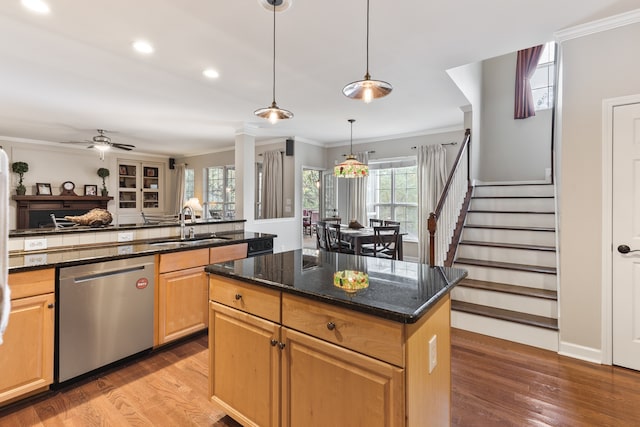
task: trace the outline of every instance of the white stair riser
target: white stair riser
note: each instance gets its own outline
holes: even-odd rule
[[[462,234],[462,240],[486,242],[511,243],[550,246],[555,246],[556,242],[555,232],[543,231],[515,230],[489,229],[485,229],[465,227]]]
[[[481,225],[517,226],[542,227],[555,227],[555,215],[551,214],[537,214],[505,213],[488,213],[468,212],[466,220],[466,224]]]
[[[475,187],[473,195],[476,196],[486,197],[497,196],[554,196],[554,189],[553,185],[515,185],[511,186],[479,186]]]
[[[468,278],[486,281],[530,287],[540,289],[557,290],[557,278],[555,274],[547,274],[505,269],[485,267],[454,263],[454,267],[461,268],[468,271]]]
[[[528,198],[524,199],[518,198],[508,198],[504,199],[500,198],[491,198],[487,199],[483,198],[472,198],[470,205],[470,210],[477,210],[510,211],[540,211],[551,212],[555,211],[555,202],[553,198]]]
[[[462,286],[456,286],[452,292],[452,300],[461,301],[480,305],[524,313],[552,318],[557,318],[557,302],[553,300],[492,291],[481,289],[469,288]]]
[[[559,347],[558,342],[558,332],[553,330],[530,326],[516,323],[453,310],[451,314],[452,327],[478,333],[485,335],[520,343],[556,352],[558,352]]]
[[[477,260],[482,260],[521,264],[536,266],[556,267],[556,252],[505,248],[500,248],[462,244],[458,246],[457,258],[467,258]]]

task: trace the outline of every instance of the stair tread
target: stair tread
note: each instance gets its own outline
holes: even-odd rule
[[[463,244],[467,245],[499,248],[531,250],[540,251],[555,252],[556,248],[552,246],[537,245],[529,244],[501,243],[502,242],[491,242],[475,241],[463,240],[458,244]]]
[[[451,303],[451,309],[457,311],[480,315],[527,325],[539,327],[552,330],[558,330],[558,320],[553,318],[517,312],[515,311],[502,309],[454,300]]]
[[[553,300],[557,300],[557,292],[552,290],[535,288],[517,285],[494,282],[466,278],[459,282],[457,286],[470,288],[487,290],[524,296]]]
[[[455,260],[455,264],[464,264],[496,268],[525,271],[542,273],[549,274],[556,274],[556,267],[539,266],[492,261],[471,259],[467,258],[459,258]]]
[[[553,195],[548,196],[544,195],[525,195],[521,196],[513,195],[494,195],[492,196],[473,196],[472,199],[528,199],[554,199]]]
[[[551,227],[542,227],[520,226],[503,226],[497,225],[465,224],[465,228],[470,228],[493,229],[505,230],[526,231],[536,231],[551,232],[555,232],[555,228]]]
[[[555,214],[555,212],[553,211],[523,211],[503,210],[469,210],[468,213],[481,213],[504,214]]]
[[[537,186],[550,186],[554,184],[552,183],[482,183],[478,184],[475,184],[475,187],[516,187],[520,186],[524,187]]]

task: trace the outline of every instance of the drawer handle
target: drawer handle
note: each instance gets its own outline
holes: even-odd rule
[[[235,300],[239,300],[242,299],[242,295],[238,293],[239,294],[235,294]]]
[[[53,309],[55,306],[52,302],[50,305],[49,303],[47,307],[50,309]]]
[[[335,329],[336,326],[335,323],[331,322],[328,322],[326,326],[327,326],[327,329],[331,331]]]
[[[278,341],[274,339],[271,339],[270,342],[271,346],[275,347],[278,343]]]

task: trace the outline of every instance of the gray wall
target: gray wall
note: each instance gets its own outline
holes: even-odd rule
[[[479,154],[479,168],[477,178],[483,182],[508,181],[541,181],[545,179],[547,170],[551,169],[551,152],[552,110],[536,111],[536,116],[517,120],[513,119],[516,53],[512,53],[483,61],[483,73],[481,131],[482,145]]]
[[[560,128],[559,150],[561,154],[560,171],[559,199],[560,287],[560,328],[561,348],[586,348],[597,352],[602,350],[601,302],[602,294],[602,234],[611,232],[602,228],[602,211],[611,208],[602,204],[602,145],[603,99],[612,98],[640,93],[640,57],[635,54],[640,36],[640,23],[627,26],[567,41],[561,44],[562,58],[562,110]]]

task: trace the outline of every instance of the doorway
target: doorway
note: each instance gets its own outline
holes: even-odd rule
[[[322,206],[321,201],[322,188],[321,185],[321,170],[308,168],[303,168],[302,177],[302,217],[303,225],[302,229],[303,235],[303,248],[316,248],[315,233],[315,225],[319,218]]]

